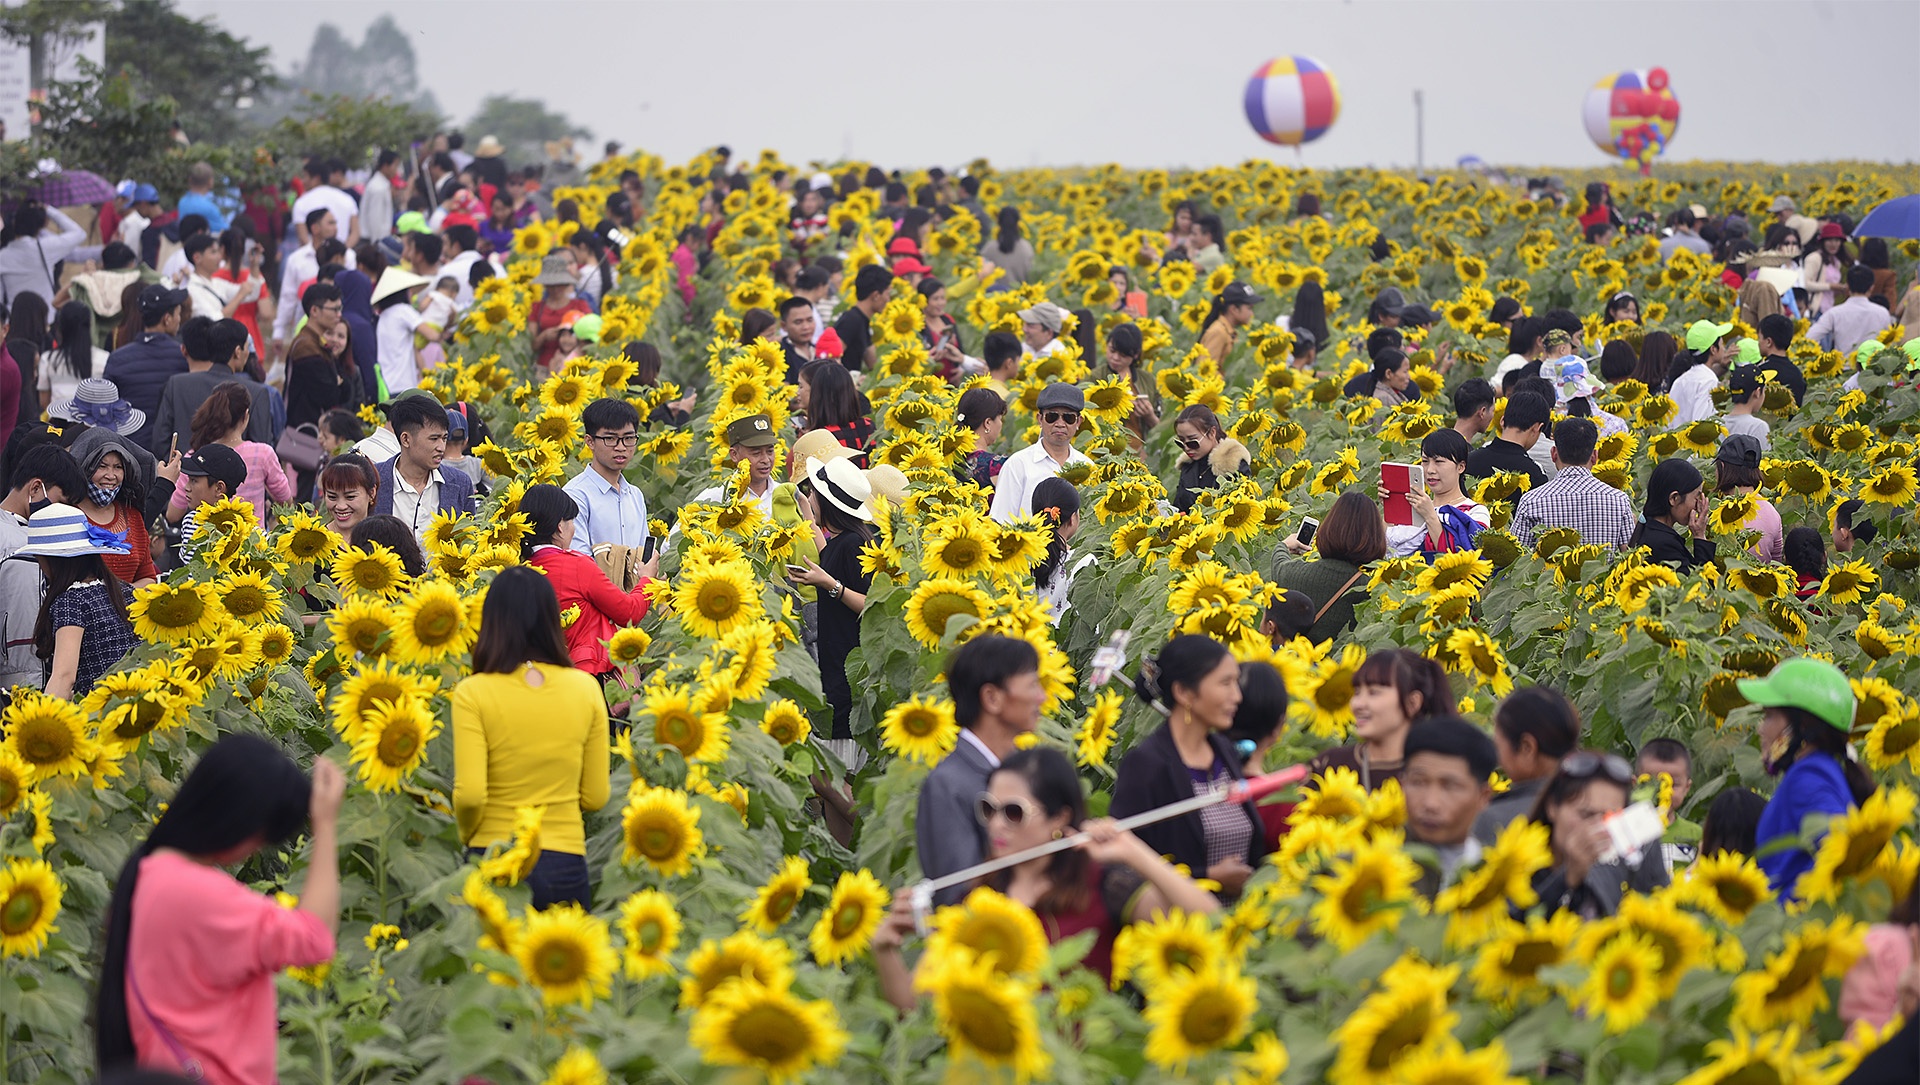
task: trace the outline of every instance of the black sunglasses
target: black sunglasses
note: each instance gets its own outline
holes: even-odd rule
[[[1175,444],[1187,451],[1195,451],[1199,449],[1203,442],[1201,438],[1175,437]]]
[[[1578,751],[1566,757],[1561,763],[1561,774],[1570,779],[1583,781],[1602,774],[1617,784],[1629,787],[1635,782],[1636,776],[1630,764],[1619,755],[1589,751]]]
[[[1060,410],[1049,410],[1041,413],[1041,420],[1047,424],[1064,423],[1076,423],[1080,417],[1077,412]]]

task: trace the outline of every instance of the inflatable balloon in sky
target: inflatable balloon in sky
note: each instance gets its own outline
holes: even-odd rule
[[[1587,92],[1582,109],[1587,134],[1603,151],[1637,162],[1645,175],[1653,158],[1665,152],[1677,127],[1681,107],[1671,88],[1666,70],[1658,67],[1647,70],[1627,70],[1604,77]]]
[[[1333,125],[1340,111],[1340,96],[1337,82],[1331,72],[1313,58],[1303,56],[1278,57],[1261,65],[1250,77],[1244,93],[1244,108],[1249,124],[1263,139],[1276,144],[1295,146],[1318,139]]]

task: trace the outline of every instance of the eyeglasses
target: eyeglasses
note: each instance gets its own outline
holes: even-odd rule
[[[1058,424],[1062,423],[1071,424],[1077,423],[1080,417],[1078,412],[1059,410],[1042,411],[1040,416],[1042,421],[1048,424]]]
[[[1636,776],[1630,764],[1618,755],[1591,751],[1578,751],[1566,757],[1561,764],[1561,774],[1569,779],[1584,780],[1603,775],[1618,784],[1629,788],[1635,781]]]
[[[1173,442],[1182,449],[1190,452],[1199,450],[1203,442],[1201,438],[1176,437]]]
[[[324,304],[318,307],[316,311],[336,315],[343,313],[343,305],[337,304]]]
[[[638,438],[636,434],[613,435],[603,434],[591,435],[591,439],[616,448],[633,448],[637,446]]]
[[[1003,803],[988,793],[982,791],[976,799],[976,816],[983,826],[990,825],[995,815],[1004,817],[1010,826],[1020,827],[1031,816],[1037,820],[1038,815],[1033,804],[1023,799],[1011,799]]]

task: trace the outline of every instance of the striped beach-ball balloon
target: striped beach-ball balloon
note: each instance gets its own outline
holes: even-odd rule
[[[1305,56],[1284,56],[1265,62],[1251,75],[1244,92],[1244,108],[1249,124],[1263,139],[1276,144],[1296,146],[1317,139],[1328,131],[1339,115],[1340,99],[1338,84],[1330,70],[1313,58]]]

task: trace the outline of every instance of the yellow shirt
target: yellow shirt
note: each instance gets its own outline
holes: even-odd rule
[[[511,839],[516,807],[545,805],[541,833],[541,849],[568,854],[584,854],[583,811],[604,807],[610,796],[609,724],[602,688],[592,676],[570,667],[531,664],[511,674],[477,673],[461,681],[451,695],[455,761],[453,808],[463,841],[478,849]],[[537,670],[546,681],[537,688],[526,681],[527,670]]]

